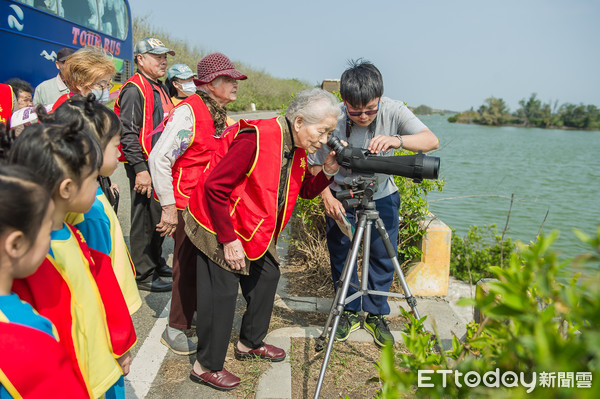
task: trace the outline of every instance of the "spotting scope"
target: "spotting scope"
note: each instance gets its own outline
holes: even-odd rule
[[[440,162],[440,158],[425,155],[421,152],[415,155],[389,156],[378,156],[362,149],[348,146],[346,148],[337,137],[331,136],[327,144],[330,148],[336,152],[336,159],[339,165],[349,169],[356,173],[379,173],[402,176],[413,179],[414,182],[419,183],[424,179],[437,179]]]

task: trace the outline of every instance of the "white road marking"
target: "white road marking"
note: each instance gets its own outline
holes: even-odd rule
[[[131,373],[125,377],[125,393],[127,398],[134,398],[141,399],[146,396],[162,364],[164,357],[169,349],[159,341],[166,325],[171,302],[170,299],[159,316],[135,357],[130,367]]]

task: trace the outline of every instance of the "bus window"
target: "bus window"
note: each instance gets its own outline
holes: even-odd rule
[[[99,21],[98,9],[96,0],[62,0],[62,8],[64,11],[64,17],[69,20],[78,24],[86,26],[93,29],[98,29],[98,19]]]
[[[32,6],[40,10],[54,14],[57,14],[57,0],[17,0],[20,2],[29,6]]]
[[[128,19],[127,10],[124,0],[99,0],[99,11],[101,18],[101,28],[102,32],[112,36],[114,36],[122,40],[126,38],[127,34],[127,23]]]

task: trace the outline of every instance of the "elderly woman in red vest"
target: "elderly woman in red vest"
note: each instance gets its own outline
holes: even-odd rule
[[[314,176],[307,172],[306,153],[313,153],[326,143],[330,134],[335,128],[340,112],[335,96],[319,88],[300,92],[288,107],[286,115],[270,119],[251,121],[242,120],[225,131],[205,173],[192,193],[188,207],[184,212],[185,230],[189,238],[197,248],[198,338],[197,360],[191,373],[191,380],[222,390],[229,390],[238,386],[241,380],[223,367],[231,333],[239,284],[247,304],[242,323],[239,340],[234,347],[235,359],[242,360],[257,357],[279,362],[287,356],[283,350],[263,342],[268,330],[276,289],[280,274],[276,246],[277,238],[290,217],[297,197],[312,198],[330,184],[331,177],[337,173],[339,167],[332,152],[323,165],[322,171]]]
[[[196,310],[196,248],[185,235],[183,220],[181,214],[188,204],[189,199],[200,175],[204,170],[217,143],[215,137],[219,137],[228,125],[234,124],[233,120],[227,117],[225,106],[236,99],[238,81],[248,78],[237,70],[234,65],[223,53],[213,53],[202,58],[197,65],[197,79],[193,79],[197,87],[197,91],[180,102],[173,110],[167,119],[162,135],[150,153],[148,162],[156,194],[162,207],[161,220],[157,228],[164,235],[174,235],[173,280],[172,298],[168,324],[160,340],[176,354],[186,355],[196,353],[196,343],[183,332],[191,327],[193,315]]]

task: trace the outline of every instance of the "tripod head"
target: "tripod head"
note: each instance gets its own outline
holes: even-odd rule
[[[373,196],[378,189],[377,178],[371,175],[372,176],[360,176],[353,178],[347,177],[344,181],[345,185],[351,187],[336,193],[336,198],[341,201],[345,209],[349,209],[357,207],[358,205],[362,205],[366,209],[374,209],[375,206],[373,200]]]

